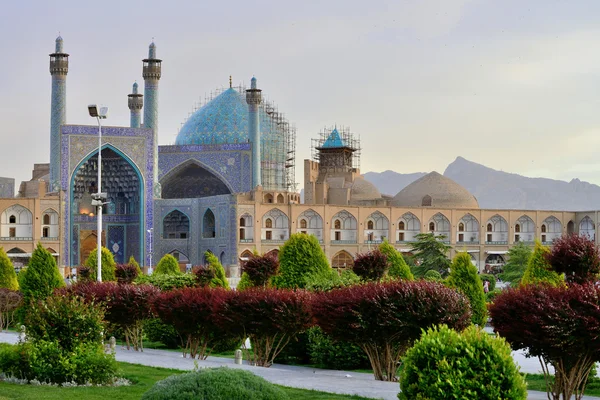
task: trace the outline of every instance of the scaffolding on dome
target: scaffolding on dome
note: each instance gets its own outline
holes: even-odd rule
[[[295,178],[296,143],[296,126],[290,123],[285,116],[272,101],[263,98],[261,105],[261,116],[260,120],[261,132],[261,177],[263,189],[273,191],[285,191],[296,192],[298,187]],[[229,88],[220,88],[207,94],[196,103],[187,118],[210,102]],[[242,85],[232,86],[243,98],[245,102],[246,87]],[[185,125],[183,121],[179,129]]]
[[[326,127],[318,133],[319,137],[311,139],[311,157],[313,161],[320,162],[320,151],[331,136],[334,130],[337,130],[339,136],[344,146],[352,151],[352,168],[360,170],[360,158],[361,154],[360,137],[356,138],[354,134],[350,131],[349,127],[339,127],[335,126],[333,127]]]

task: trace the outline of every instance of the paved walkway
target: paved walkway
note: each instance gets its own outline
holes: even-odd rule
[[[233,359],[210,357],[205,361],[197,361],[198,367],[217,367],[224,366],[249,370],[271,382],[286,386],[307,389],[312,389],[331,393],[354,394],[369,398],[391,400],[396,400],[399,389],[398,383],[375,381],[372,374],[320,369],[276,364],[269,368],[255,367],[247,365],[235,365]],[[147,349],[143,352],[128,351],[118,347],[116,353],[116,359],[123,362],[134,363],[149,366],[162,367],[183,370],[194,370],[194,360],[182,357],[181,353],[171,351]],[[522,372],[535,373],[539,371],[539,364],[537,359],[526,359],[522,353],[513,353],[514,357],[521,367]],[[0,342],[11,343],[16,343],[18,335],[12,332],[0,333]],[[547,400],[546,393],[529,391],[528,400]],[[585,396],[583,400],[600,400],[600,398]]]

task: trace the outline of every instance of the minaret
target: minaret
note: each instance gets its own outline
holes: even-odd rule
[[[55,52],[50,55],[50,65],[49,69],[52,77],[51,112],[50,149],[50,191],[57,192],[60,188],[60,127],[66,123],[66,79],[68,71],[68,60],[69,54],[63,53],[63,40],[61,36],[57,36],[55,44]]]
[[[262,185],[261,178],[261,157],[260,126],[259,109],[262,99],[261,89],[257,89],[257,81],[254,76],[251,80],[251,88],[246,91],[246,100],[249,107],[249,138],[252,143],[252,173],[253,179],[252,184],[254,189],[257,185]]]
[[[149,53],[148,58],[143,60],[143,78],[145,82],[144,95],[146,100],[146,104],[144,108],[144,128],[152,128],[154,140],[153,168],[154,174],[153,178],[154,186],[154,197],[158,199],[161,195],[161,189],[158,180],[158,85],[161,75],[161,64],[162,60],[156,58],[156,46],[153,41],[149,47]]]
[[[130,127],[135,128],[140,128],[141,122],[141,111],[143,107],[143,95],[138,93],[138,85],[136,81],[133,85],[132,93],[128,95],[128,106],[130,110]]]

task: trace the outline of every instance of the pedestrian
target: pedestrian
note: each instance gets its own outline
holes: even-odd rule
[[[485,280],[483,285],[484,293],[488,293],[489,291],[489,281]]]

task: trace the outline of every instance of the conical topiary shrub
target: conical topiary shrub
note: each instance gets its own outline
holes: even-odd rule
[[[6,253],[2,247],[0,247],[0,288],[6,288],[12,290],[18,290],[19,287],[16,274],[12,263]]]
[[[31,300],[44,299],[53,293],[54,289],[65,286],[63,279],[59,271],[55,260],[51,253],[39,243],[32,254],[28,267],[19,274],[20,289],[24,296],[26,306]]]
[[[160,275],[176,275],[181,273],[177,259],[173,255],[169,254],[165,254],[161,259],[155,269],[153,274]]]
[[[116,265],[113,254],[107,248],[103,247],[101,249],[101,265],[102,281],[116,281],[116,277],[115,272]],[[90,279],[94,281],[97,280],[97,248],[95,248],[88,257],[85,262],[85,266],[90,267]]]
[[[547,260],[547,256],[550,254],[550,250],[547,246],[543,246],[539,241],[536,241],[534,250],[528,262],[527,267],[521,280],[522,285],[536,284],[545,283],[554,286],[563,286],[565,283],[564,275],[557,274]]]
[[[472,264],[470,255],[464,251],[456,255],[451,265],[451,269],[448,281],[449,285],[455,288],[465,295],[469,300],[471,306],[472,316],[472,323],[481,326],[485,325],[487,318],[487,311],[484,291],[482,282],[477,272],[477,268]]]

